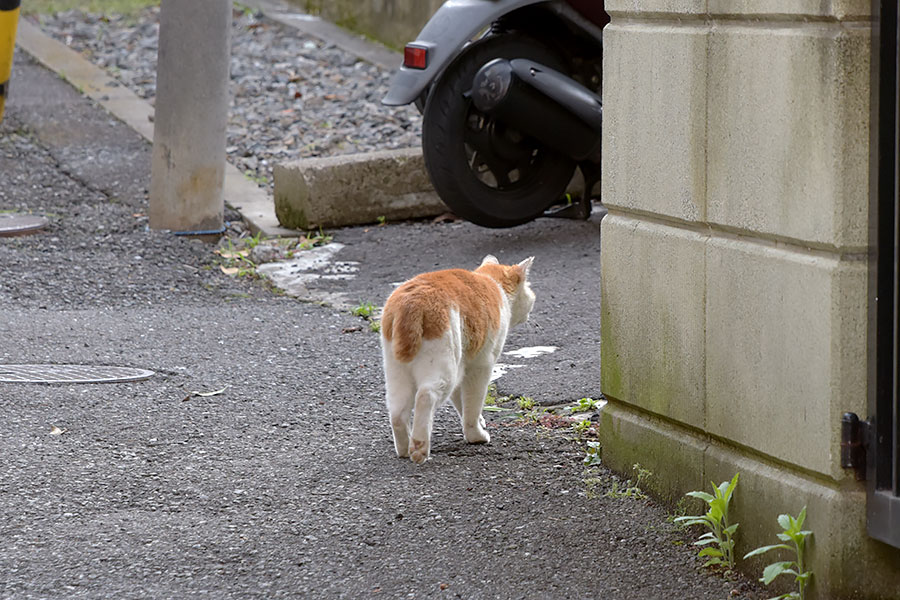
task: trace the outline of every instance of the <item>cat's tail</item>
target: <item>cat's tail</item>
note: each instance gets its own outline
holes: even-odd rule
[[[381,322],[381,331],[385,341],[390,342],[395,360],[403,362],[410,362],[417,354],[421,346],[424,333],[424,313],[420,307],[414,306],[405,307],[405,310],[396,310],[398,309],[389,301],[385,307]]]

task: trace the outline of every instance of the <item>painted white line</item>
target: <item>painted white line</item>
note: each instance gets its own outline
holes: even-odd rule
[[[535,346],[533,347],[525,347],[515,350],[504,352],[504,354],[520,358],[534,358],[541,355],[555,352],[559,348],[555,346]]]
[[[510,369],[521,368],[526,365],[513,365],[500,363],[496,363],[493,368],[490,381],[494,381],[500,378],[506,374]]]

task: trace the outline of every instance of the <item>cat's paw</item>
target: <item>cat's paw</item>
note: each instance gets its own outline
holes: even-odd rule
[[[486,429],[479,423],[477,426],[469,428],[465,432],[465,438],[467,442],[471,444],[484,443],[490,443],[490,436]]]
[[[409,456],[409,452],[408,445],[409,441],[407,437],[405,440],[397,439],[394,441],[396,453],[399,458],[405,458]]]
[[[429,445],[427,441],[423,441],[412,439],[411,442],[412,448],[409,454],[410,459],[417,464],[423,464],[429,457]]]

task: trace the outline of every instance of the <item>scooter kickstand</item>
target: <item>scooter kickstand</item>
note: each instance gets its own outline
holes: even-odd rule
[[[579,197],[564,205],[553,205],[544,212],[543,216],[553,218],[562,218],[582,220],[586,220],[590,217],[592,210],[591,198]]]

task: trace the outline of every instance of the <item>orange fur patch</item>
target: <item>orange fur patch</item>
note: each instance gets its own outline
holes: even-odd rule
[[[394,356],[398,361],[409,362],[414,358],[423,341],[441,337],[449,328],[450,310],[455,308],[461,316],[466,356],[472,356],[482,348],[490,331],[499,328],[501,298],[497,283],[509,294],[515,291],[525,277],[521,266],[483,265],[474,272],[461,269],[453,269],[422,274],[404,283],[391,294],[384,307],[381,331],[386,340],[393,343]]]

